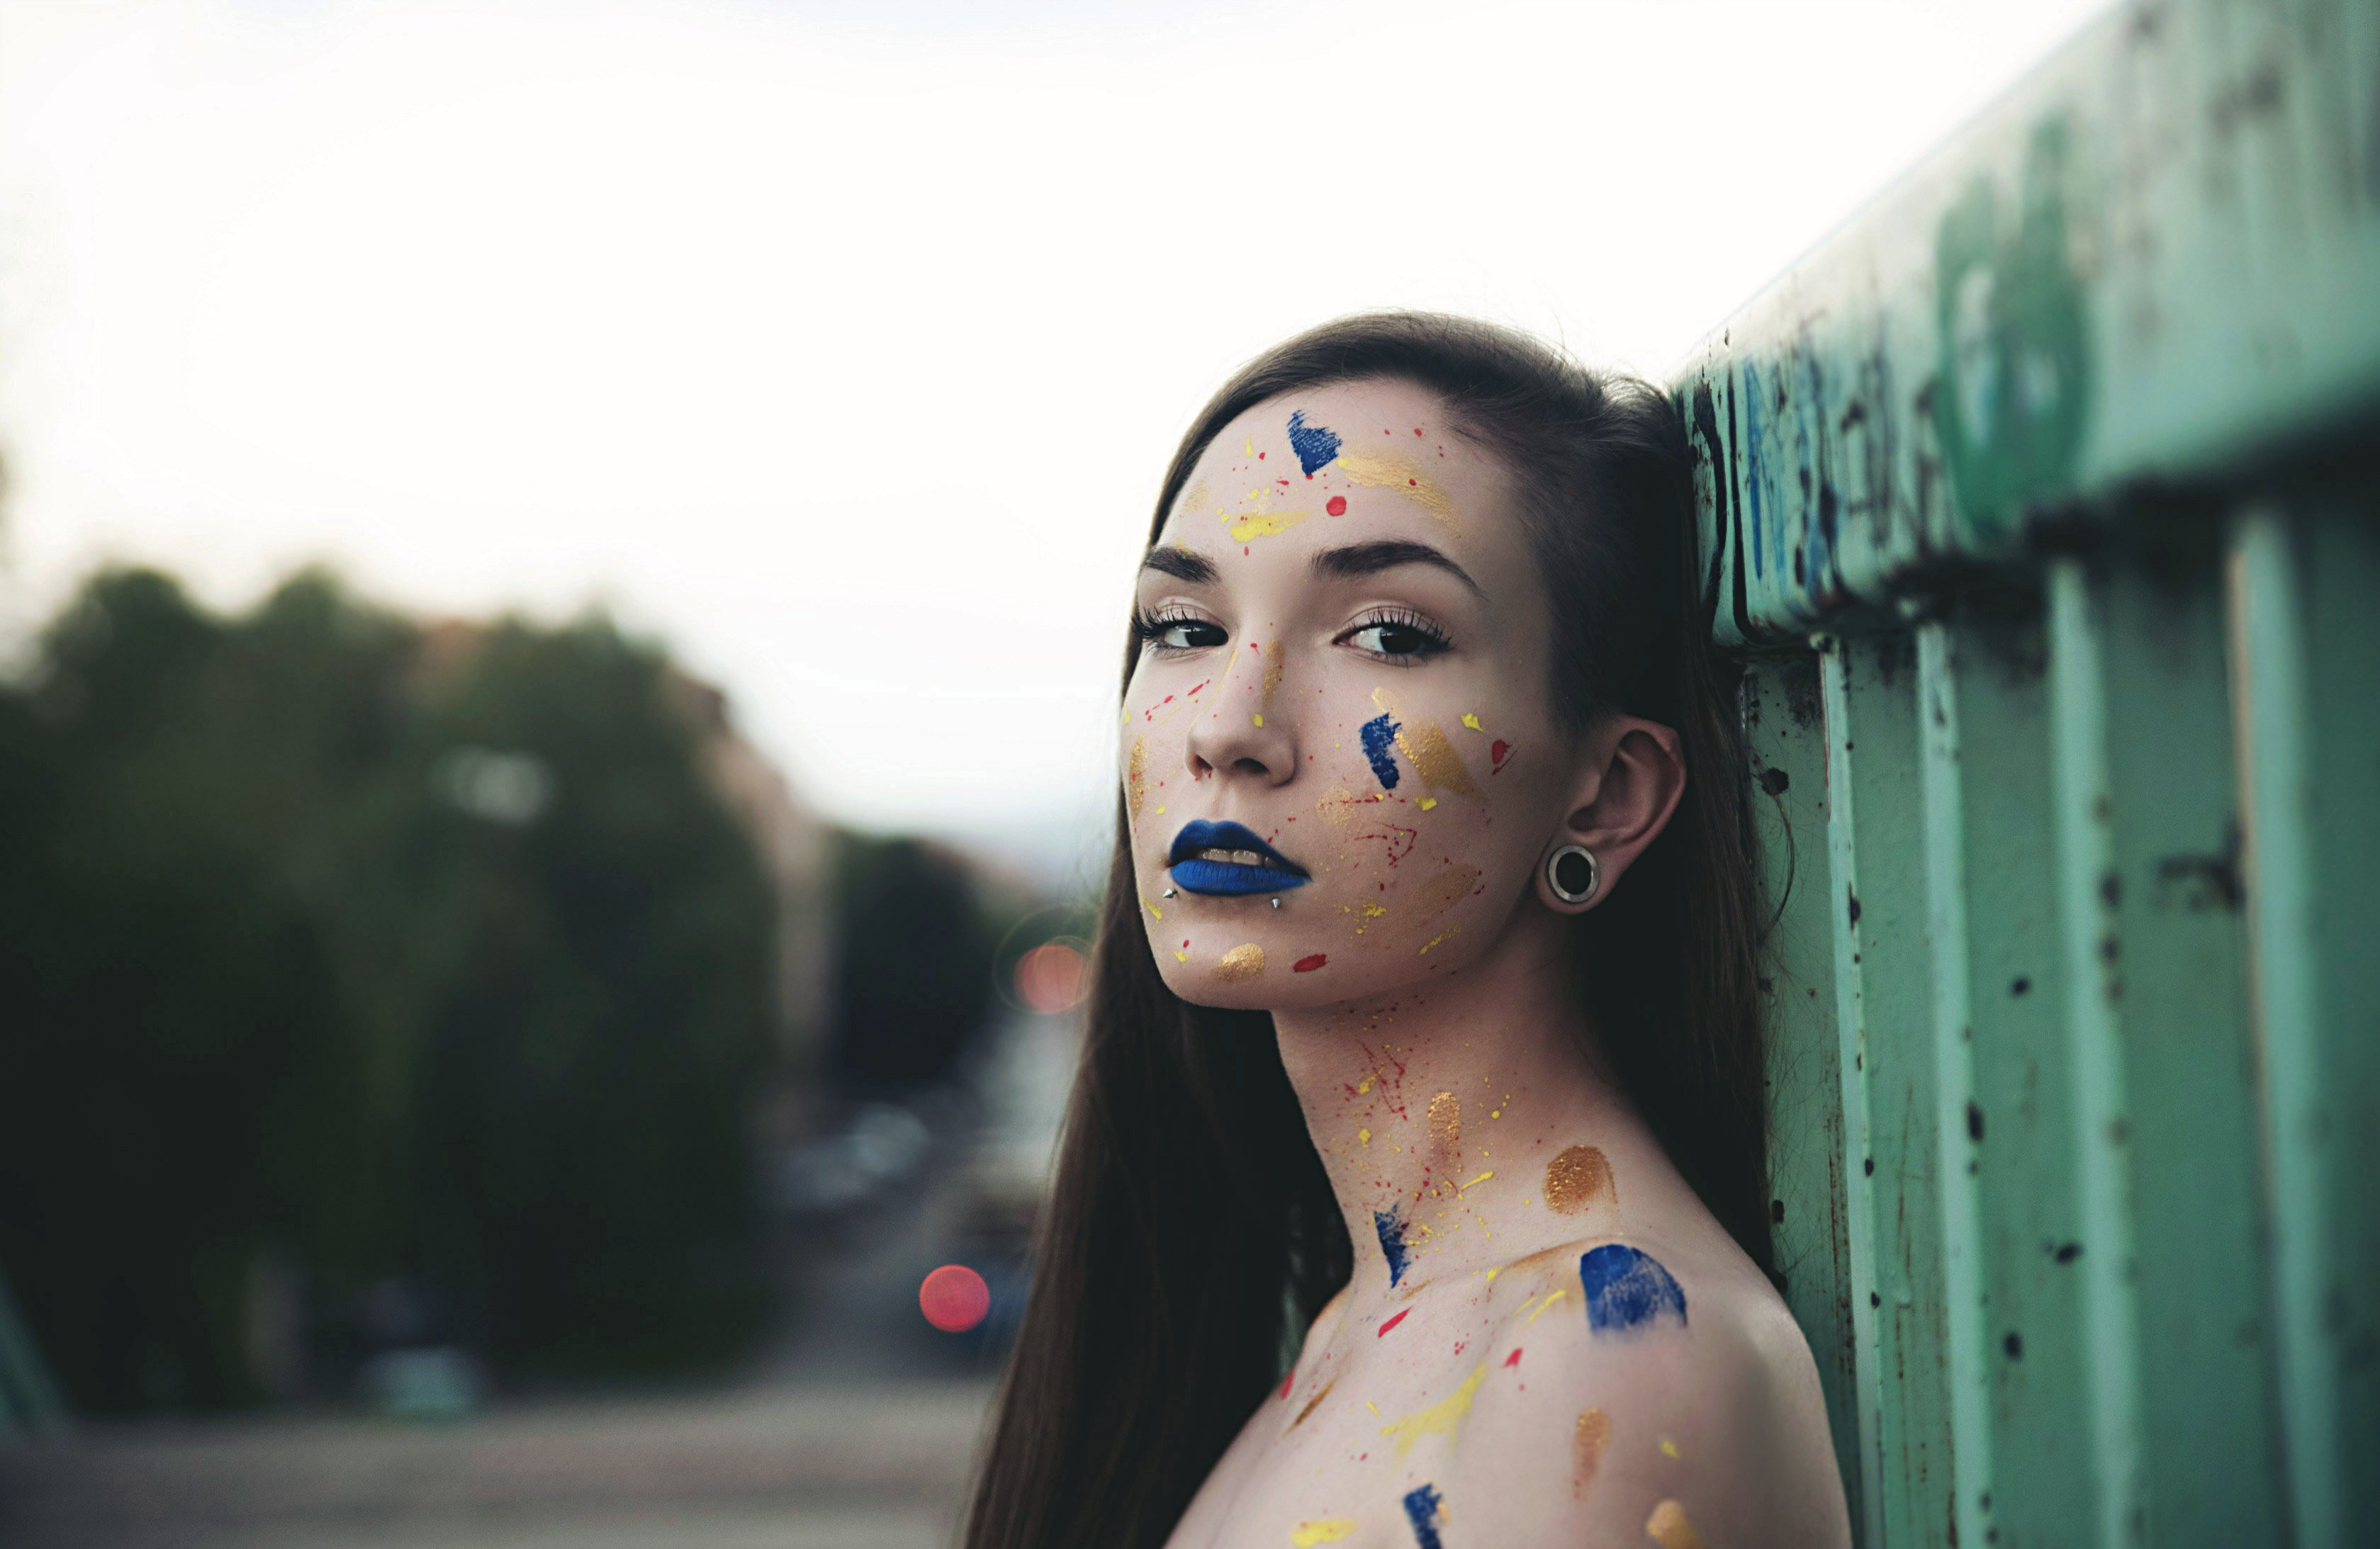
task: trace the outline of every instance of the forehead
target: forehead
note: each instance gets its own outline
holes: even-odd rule
[[[1503,572],[1519,559],[1519,533],[1511,514],[1511,478],[1500,459],[1456,430],[1439,397],[1426,389],[1400,381],[1336,383],[1286,393],[1255,405],[1227,425],[1204,450],[1168,514],[1160,540],[1210,553],[1269,547],[1302,551],[1331,545],[1399,538],[1428,542],[1480,571]]]

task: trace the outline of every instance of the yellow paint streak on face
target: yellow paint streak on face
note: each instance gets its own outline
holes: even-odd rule
[[[1359,1143],[1367,1148],[1371,1138],[1371,1132],[1368,1127],[1359,1128],[1358,1135]]]
[[[1529,1314],[1524,1325],[1524,1328],[1531,1325],[1547,1311],[1565,1298],[1567,1289],[1558,1289],[1546,1296]]]
[[[1291,1540],[1295,1549],[1308,1549],[1314,1545],[1338,1542],[1347,1537],[1354,1531],[1357,1525],[1354,1519],[1342,1518],[1318,1520],[1301,1523],[1292,1533]]]
[[[1576,1420],[1573,1441],[1573,1498],[1581,1497],[1591,1483],[1609,1435],[1609,1423],[1608,1415],[1599,1408],[1589,1408],[1580,1412]]]
[[[1485,1283],[1490,1283],[1500,1272],[1502,1266],[1492,1266],[1484,1272]]]
[[[1453,935],[1461,933],[1461,927],[1457,926],[1436,936],[1420,949],[1416,955],[1426,955],[1427,951]]]
[[[1404,494],[1451,531],[1460,532],[1458,511],[1450,497],[1426,475],[1421,466],[1401,456],[1356,454],[1340,456],[1335,466],[1350,482],[1358,486],[1383,489]]]
[[[1645,1533],[1663,1549],[1704,1549],[1704,1543],[1692,1526],[1682,1505],[1674,1500],[1664,1500],[1657,1506],[1645,1524]]]
[[[1187,962],[1189,954],[1185,951],[1177,950],[1174,953],[1178,962]]]
[[[1245,543],[1257,538],[1276,536],[1310,518],[1312,512],[1291,509],[1274,509],[1274,490],[1269,487],[1257,487],[1243,498],[1243,505],[1253,505],[1254,509],[1236,513],[1220,509],[1216,513],[1234,541]]]
[[[1375,1078],[1371,1076],[1366,1076],[1358,1084],[1356,1090],[1359,1095],[1368,1095],[1373,1086]]]
[[[1665,1436],[1659,1440],[1659,1449],[1665,1457],[1675,1459],[1680,1458],[1679,1450],[1672,1439]]]
[[[1141,817],[1147,794],[1148,754],[1146,735],[1135,737],[1128,756],[1126,780],[1129,811],[1135,821]]]
[[[1427,1123],[1434,1148],[1443,1153],[1451,1154],[1459,1150],[1461,1139],[1461,1103],[1451,1092],[1441,1091],[1432,1097],[1427,1108]]]
[[[1293,1429],[1312,1414],[1335,1386],[1335,1377],[1311,1398],[1292,1422],[1290,1429]]]
[[[1280,687],[1285,672],[1285,644],[1277,638],[1267,644],[1262,652],[1263,669],[1261,683],[1261,702],[1263,708],[1269,710],[1274,697]]]
[[[1144,906],[1153,917],[1160,920],[1163,918],[1162,912],[1157,905],[1143,898]]]
[[[1404,1457],[1425,1434],[1443,1434],[1451,1436],[1472,1405],[1473,1397],[1488,1373],[1488,1362],[1482,1361],[1455,1392],[1437,1404],[1402,1418],[1383,1428],[1379,1434],[1395,1437],[1398,1457]]]
[[[1363,912],[1364,917],[1368,918],[1377,918],[1385,915],[1388,912],[1385,906],[1374,905],[1366,905]]]
[[[1555,1213],[1567,1215],[1579,1213],[1598,1198],[1616,1203],[1616,1191],[1609,1163],[1601,1152],[1593,1146],[1578,1145],[1565,1149],[1548,1164],[1544,1186],[1545,1200]]]
[[[1435,797],[1424,797],[1417,804],[1421,810],[1427,811],[1433,809],[1438,803]]]
[[[1252,719],[1253,724],[1257,727],[1262,727],[1264,723],[1264,718],[1262,714],[1253,714]]]
[[[1475,731],[1483,730],[1481,723],[1475,713],[1466,712],[1462,718],[1462,723],[1468,729]]]
[[[1246,943],[1226,951],[1217,962],[1212,971],[1213,976],[1223,981],[1242,981],[1259,976],[1265,969],[1265,955],[1259,944]]]

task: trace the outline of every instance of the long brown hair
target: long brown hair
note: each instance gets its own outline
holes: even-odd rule
[[[1526,334],[1454,317],[1393,311],[1342,318],[1262,354],[1217,392],[1183,438],[1163,480],[1149,542],[1209,441],[1249,407],[1289,392],[1360,380],[1403,380],[1440,397],[1457,430],[1504,459],[1554,608],[1548,687],[1569,730],[1619,712],[1677,729],[1690,778],[1678,811],[1606,903],[1574,924],[1583,997],[1614,1074],[1700,1197],[1764,1269],[1770,1266],[1757,955],[1761,921],[1730,684],[1708,645],[1709,598],[1696,585],[1686,445],[1675,406],[1641,381],[1587,369]],[[1087,1010],[1087,1033],[1036,1249],[1035,1283],[1000,1398],[965,1541],[969,1549],[1156,1549],[1216,1461],[1284,1367],[1281,1351],[1349,1277],[1352,1247],[1265,1013],[1194,1007],[1165,986],[1142,933],[1119,792],[1116,833]]]

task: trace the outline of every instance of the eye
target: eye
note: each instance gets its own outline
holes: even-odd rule
[[[1410,665],[1427,660],[1451,647],[1446,635],[1418,616],[1405,611],[1390,611],[1373,614],[1339,637],[1341,641],[1382,660]]]
[[[1142,648],[1166,652],[1196,650],[1223,645],[1230,638],[1221,626],[1178,607],[1135,615],[1135,631]]]

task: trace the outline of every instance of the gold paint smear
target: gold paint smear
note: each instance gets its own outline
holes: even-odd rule
[[[1645,1523],[1645,1533],[1664,1549],[1704,1549],[1704,1543],[1690,1523],[1684,1509],[1678,1501],[1671,1499],[1659,1502]]]
[[[1573,1442],[1573,1495],[1580,1498],[1591,1483],[1609,1435],[1609,1417],[1599,1408],[1589,1408],[1580,1412],[1576,1420]]]
[[[1445,1433],[1451,1437],[1471,1406],[1474,1395],[1488,1373],[1488,1364],[1483,1361],[1455,1392],[1438,1403],[1397,1421],[1381,1430],[1380,1435],[1395,1437],[1398,1457],[1404,1457],[1423,1435]]]
[[[1476,797],[1479,792],[1459,753],[1435,721],[1423,721],[1416,724],[1409,722],[1400,728],[1395,741],[1427,787]]]
[[[1293,1430],[1311,1415],[1335,1387],[1335,1377],[1312,1397],[1292,1422],[1289,1428]]]
[[[1176,508],[1178,513],[1191,513],[1208,508],[1213,499],[1207,480],[1201,478],[1194,480],[1181,496]]]
[[[1441,1091],[1432,1097],[1427,1108],[1427,1123],[1434,1147],[1449,1154],[1459,1151],[1461,1137],[1460,1100],[1451,1092]]]
[[[1482,874],[1479,868],[1466,864],[1459,864],[1447,867],[1419,890],[1416,923],[1427,923],[1438,917],[1474,890]]]
[[[1355,1531],[1357,1524],[1354,1519],[1341,1518],[1303,1522],[1292,1532],[1291,1541],[1295,1549],[1310,1549],[1314,1545],[1338,1542],[1347,1537]]]
[[[1267,644],[1262,653],[1263,666],[1261,702],[1264,709],[1269,710],[1274,697],[1283,678],[1285,664],[1285,647],[1282,641],[1276,639]]]
[[[1130,813],[1135,821],[1141,817],[1147,794],[1148,753],[1146,736],[1135,736],[1129,755],[1127,768],[1127,789]]]
[[[1375,454],[1351,454],[1339,457],[1336,466],[1352,484],[1389,490],[1406,495],[1451,531],[1460,531],[1458,513],[1450,497],[1425,475],[1420,466],[1402,457]]]
[[[1608,1160],[1597,1147],[1576,1144],[1564,1150],[1548,1164],[1543,1190],[1548,1206],[1559,1214],[1576,1214],[1599,1197],[1616,1203],[1616,1191]]]
[[[1212,969],[1213,977],[1227,981],[1246,980],[1261,974],[1265,967],[1265,955],[1260,944],[1247,943],[1225,951]]]

